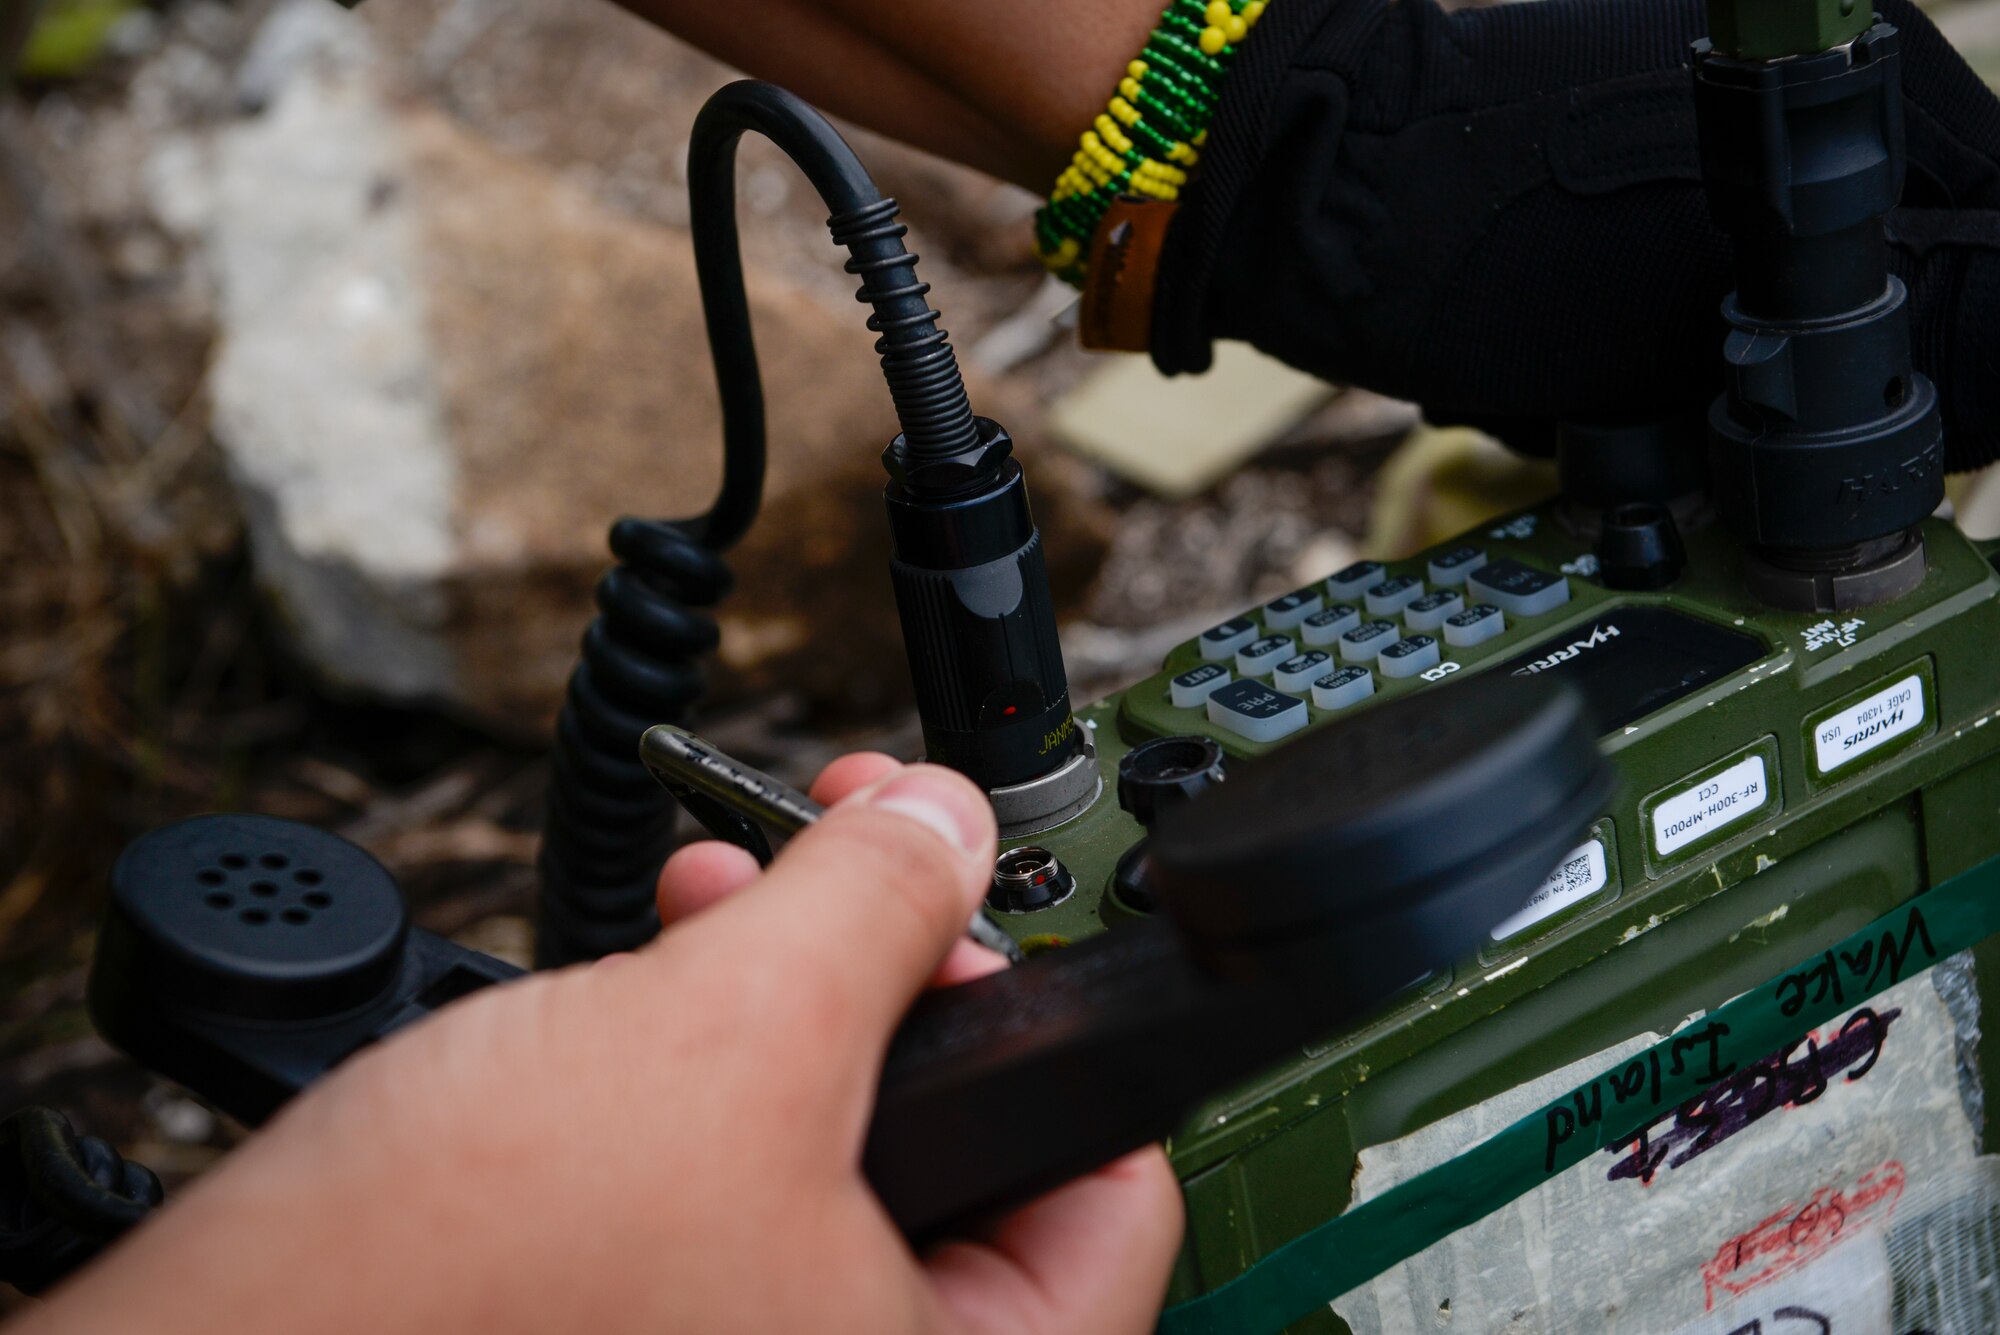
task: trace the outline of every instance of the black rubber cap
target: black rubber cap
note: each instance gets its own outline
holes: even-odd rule
[[[1616,506],[1604,514],[1597,548],[1602,582],[1609,588],[1648,591],[1666,588],[1680,578],[1687,560],[1677,525],[1667,507],[1647,501]]]
[[[1144,826],[1151,826],[1163,808],[1197,796],[1224,781],[1226,757],[1219,744],[1210,738],[1195,736],[1172,736],[1145,742],[1123,755],[1118,764],[1117,795],[1120,807]]]
[[[1150,839],[1141,839],[1128,848],[1114,867],[1113,887],[1116,898],[1128,908],[1137,912],[1152,913],[1159,907],[1151,885],[1150,856]]]
[[[214,1015],[277,1023],[339,1016],[378,999],[397,983],[409,921],[400,891],[386,869],[349,841],[296,822],[253,815],[198,816],[151,832],[128,846],[114,868],[93,983],[93,1006],[174,1004]]]
[[[1230,975],[1326,957],[1325,940],[1338,938],[1337,957],[1360,977],[1409,979],[1476,946],[1490,926],[1517,910],[1608,801],[1613,780],[1580,694],[1546,681],[1487,673],[1395,699],[1234,770],[1230,780],[1152,832],[1152,867],[1157,894],[1198,959]]]

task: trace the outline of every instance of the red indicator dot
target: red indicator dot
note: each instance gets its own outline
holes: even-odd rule
[[[1003,716],[1011,716],[1017,713],[1017,707],[1012,705],[1007,705],[1002,711]]]

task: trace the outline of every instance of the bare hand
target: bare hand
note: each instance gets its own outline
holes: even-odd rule
[[[857,1167],[883,1051],[895,1024],[927,980],[965,978],[1001,965],[962,936],[987,882],[995,832],[984,796],[952,772],[862,754],[831,765],[813,791],[832,810],[763,872],[740,849],[706,842],[681,850],[662,873],[659,905],[672,930],[636,954],[525,980],[472,997],[344,1066],[24,1325],[27,1331],[513,1332],[932,1331],[1117,1333],[1151,1328],[1182,1227],[1181,1199],[1163,1154],[1148,1149],[1056,1191],[973,1237],[912,1255]]]

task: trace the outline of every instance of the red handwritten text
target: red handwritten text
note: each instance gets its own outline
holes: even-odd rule
[[[1706,1307],[1711,1311],[1720,1293],[1739,1295],[1806,1264],[1865,1223],[1888,1218],[1907,1184],[1903,1164],[1892,1160],[1866,1172],[1850,1186],[1830,1185],[1817,1189],[1807,1201],[1789,1203],[1749,1229],[1723,1243],[1702,1269]]]

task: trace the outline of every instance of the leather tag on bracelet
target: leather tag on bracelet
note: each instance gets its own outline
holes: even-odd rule
[[[1090,350],[1144,352],[1149,349],[1155,285],[1167,229],[1178,207],[1176,203],[1136,196],[1121,196],[1112,203],[1094,232],[1088,258],[1079,319],[1079,338],[1082,346]]]

